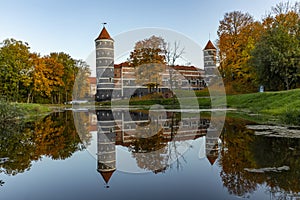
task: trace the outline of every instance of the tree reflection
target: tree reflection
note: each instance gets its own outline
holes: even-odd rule
[[[55,113],[45,118],[41,121],[35,123],[35,133],[34,142],[36,146],[35,151],[35,155],[44,155],[49,157],[53,159],[65,159],[71,156],[75,152],[83,149],[83,145],[82,145],[79,137],[74,126],[74,121],[72,117],[71,112],[64,113]]]
[[[246,121],[237,121],[230,119],[226,119],[223,131],[223,143],[221,151],[221,157],[219,163],[222,167],[221,176],[224,186],[228,188],[229,193],[239,196],[244,196],[248,193],[251,193],[256,190],[257,186],[257,182],[254,180],[253,175],[243,169],[248,168],[255,168],[256,166],[251,150],[249,146],[253,141],[253,137],[249,133],[251,132],[245,128]]]
[[[172,160],[176,161],[176,166],[178,170],[181,165],[179,158],[183,156],[177,148],[178,144],[174,139],[178,131],[181,114],[174,112],[167,112],[165,121],[162,116],[158,113],[151,113],[151,123],[145,123],[145,126],[142,124],[136,128],[136,133],[134,141],[130,144],[129,149],[136,160],[138,166],[142,169],[150,170],[156,173],[163,172],[169,167]]]
[[[222,135],[223,143],[221,153],[221,157],[219,163],[222,167],[221,176],[224,185],[228,190],[230,194],[241,196],[246,196],[256,190],[259,185],[266,184],[270,193],[277,198],[286,197],[300,192],[300,140],[298,139],[255,136],[252,131],[245,128],[246,121],[240,120],[226,119],[226,121]],[[261,173],[248,171],[245,170],[246,168],[251,169],[257,169],[276,168],[289,165],[289,170],[285,171],[262,171]]]
[[[161,172],[165,170],[167,165],[167,147],[166,149],[167,142],[163,136],[163,131],[161,130],[156,134],[148,138],[141,138],[137,139],[131,144],[129,148],[132,153],[133,157],[137,160],[137,165],[142,169],[150,170],[156,173]]]
[[[300,139],[285,138],[261,137],[257,136],[252,146],[254,157],[257,164],[258,168],[271,167],[269,166],[276,167],[289,166],[290,169],[287,171],[283,171],[279,173],[271,172],[265,173],[265,178],[266,184],[270,187],[273,192],[281,189],[295,193],[300,193]]]
[[[0,135],[0,157],[2,161],[0,163],[1,171],[8,175],[15,175],[30,169],[31,165],[31,162],[39,159],[43,156],[47,156],[53,159],[65,159],[71,156],[75,152],[84,148],[75,130],[72,114],[71,112],[64,112],[62,113],[54,113],[39,121],[26,123],[23,127],[15,127],[15,129],[2,129]]]
[[[22,130],[14,132],[10,129],[5,131],[0,134],[0,156],[3,160],[0,165],[1,169],[5,174],[14,175],[21,173],[30,168],[32,160],[36,160],[37,156],[34,154],[35,146],[32,141],[34,134],[29,130],[31,129],[26,127]]]

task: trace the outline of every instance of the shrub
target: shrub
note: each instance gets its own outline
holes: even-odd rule
[[[10,103],[0,99],[0,123],[3,124],[9,123],[14,121],[18,119],[19,118],[24,116],[24,113],[20,107],[19,107],[15,104]]]

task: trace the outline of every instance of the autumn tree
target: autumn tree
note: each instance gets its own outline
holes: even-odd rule
[[[36,58],[35,62],[34,75],[34,90],[36,94],[42,96],[42,97],[51,98],[51,102],[54,103],[60,103],[59,100],[59,91],[60,87],[64,86],[64,83],[62,79],[64,72],[64,68],[62,64],[57,62],[53,57],[47,56],[45,56],[41,58]]]
[[[153,35],[149,38],[136,42],[134,49],[130,54],[129,62],[131,66],[136,67],[136,79],[137,84],[143,85],[147,85],[151,92],[151,88],[157,87],[162,84],[162,73],[166,72],[166,65],[168,65],[169,81],[172,91],[176,77],[176,73],[173,68],[177,59],[181,57],[184,52],[184,48],[181,48],[179,42],[175,41],[172,46],[171,43],[167,43],[162,37],[158,37]]]
[[[226,84],[230,84],[235,83],[239,85],[245,85],[249,86],[247,89],[251,90],[254,86],[253,84],[256,77],[254,73],[255,72],[248,62],[251,56],[251,52],[254,47],[256,41],[260,34],[261,28],[261,24],[253,19],[251,15],[247,13],[243,13],[240,11],[233,11],[235,12],[226,13],[221,21],[217,32],[218,36],[218,42],[220,64],[219,69],[224,79]]]
[[[89,67],[85,61],[80,60],[76,60],[75,63],[77,74],[76,72],[74,84],[72,86],[73,90],[72,91],[72,98],[75,99],[83,99],[87,97],[89,93],[89,85],[88,78],[90,75],[90,71]]]
[[[162,37],[158,37],[153,35],[149,38],[136,42],[134,49],[130,54],[129,62],[131,66],[136,67],[143,64],[160,63],[165,63],[164,50],[164,48],[166,44],[163,38]]]
[[[130,54],[129,62],[130,66],[135,67],[136,69],[136,83],[140,85],[146,85],[150,91],[161,83],[161,78],[160,73],[162,73],[164,69],[162,66],[164,66],[165,62],[164,50],[166,43],[162,37],[158,37],[153,35],[149,38],[136,42],[134,49]]]
[[[50,57],[54,59],[55,59],[56,62],[62,64],[64,73],[63,72],[62,78],[63,84],[59,89],[60,102],[66,102],[72,99],[73,84],[74,86],[76,76],[79,70],[80,66],[77,65],[78,61],[74,60],[76,59],[71,58],[71,56],[63,52],[59,52],[61,53],[50,53]]]

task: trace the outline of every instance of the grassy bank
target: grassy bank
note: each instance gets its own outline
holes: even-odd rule
[[[288,124],[300,125],[300,89],[296,89],[294,90],[274,92],[255,93],[251,94],[233,95],[227,96],[227,106],[230,108],[236,108],[253,116],[258,115],[262,118],[262,121],[266,121],[263,119],[269,119]]]
[[[235,117],[242,118],[253,121],[263,123],[278,123],[287,124],[300,125],[300,89],[293,90],[274,92],[254,93],[250,94],[228,95],[227,98],[227,107],[237,109],[237,112],[229,112],[228,115]],[[154,104],[158,104],[162,105],[167,109],[180,108],[178,100],[173,101],[173,99],[165,99],[158,95],[153,95],[151,96],[147,96],[140,98],[133,98],[129,101],[131,106],[138,106],[142,107],[147,108]],[[198,104],[200,108],[211,108],[211,103],[210,98],[206,98],[209,96],[209,92],[204,90],[205,91],[196,91],[195,93],[198,98]],[[186,106],[192,105],[194,99],[186,98],[181,105]],[[125,105],[129,102],[125,100],[119,100],[115,105]],[[182,96],[187,96],[188,98],[188,93],[185,95],[184,92]]]
[[[29,104],[13,103],[0,100],[0,129],[4,130],[9,129],[24,123],[28,121],[35,120],[40,117],[42,117],[48,114],[52,111],[49,107],[50,106],[35,104]]]
[[[24,103],[16,103],[18,104],[14,104],[23,112],[24,117],[29,118],[27,117],[32,117],[40,115],[45,115],[50,113],[54,109],[51,106],[44,104],[25,103]]]

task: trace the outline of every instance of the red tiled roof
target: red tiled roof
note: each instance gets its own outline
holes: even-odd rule
[[[204,49],[205,50],[212,49],[216,50],[216,49],[212,42],[209,40],[207,44]]]
[[[175,70],[183,70],[194,71],[198,71],[198,69],[196,67],[192,66],[183,66],[177,65],[173,67]]]
[[[89,83],[90,84],[96,84],[96,77],[88,77]]]
[[[172,67],[176,70],[180,70],[193,71],[201,71],[202,69],[197,68],[193,66],[186,66],[180,65],[176,65]],[[129,67],[130,67],[129,63],[128,62],[124,62],[119,64],[114,64],[114,68]]]
[[[129,63],[127,62],[122,62],[124,63],[116,64],[115,63],[114,68],[128,67],[129,67]]]
[[[219,157],[215,156],[212,156],[208,155],[207,158],[211,165],[213,165],[217,159]]]
[[[108,183],[111,177],[115,170],[111,170],[113,171],[106,171],[108,172],[101,171],[100,173],[106,183]]]
[[[110,36],[105,27],[103,27],[103,28],[99,35],[95,40],[96,42],[96,40],[105,39],[113,40]]]

